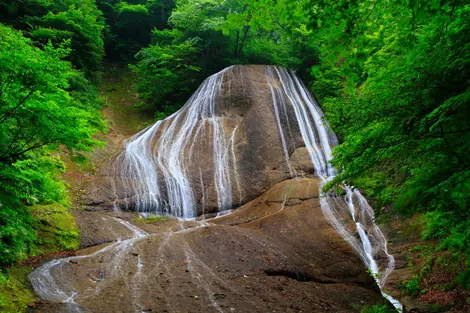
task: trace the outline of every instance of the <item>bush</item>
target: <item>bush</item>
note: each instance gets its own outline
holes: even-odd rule
[[[26,208],[20,207],[15,209],[2,205],[0,208],[0,266],[13,263],[19,260],[24,260],[27,256],[28,250],[30,250],[36,239],[36,234],[33,229],[32,226],[33,219]]]
[[[364,307],[361,311],[361,313],[394,313],[398,312],[396,310],[391,308],[390,305],[386,305],[380,305],[368,306]]]
[[[464,288],[470,289],[470,219],[461,219],[461,217],[451,212],[444,212],[436,211],[427,213],[425,216],[426,229],[423,233],[423,239],[436,239],[440,240],[439,249],[448,250],[455,252],[462,252],[466,254],[467,258],[467,268],[465,269],[458,275],[457,280]]]
[[[415,275],[409,280],[402,282],[400,286],[403,291],[406,295],[409,295],[414,297],[418,296],[421,292],[419,280],[419,277]]]

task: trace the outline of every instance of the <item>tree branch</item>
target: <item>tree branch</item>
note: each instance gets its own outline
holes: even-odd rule
[[[14,107],[8,111],[4,113],[2,117],[0,119],[0,124],[2,123],[12,116],[15,111],[22,105],[26,102],[29,97],[35,92],[35,89],[31,89],[25,97]]]

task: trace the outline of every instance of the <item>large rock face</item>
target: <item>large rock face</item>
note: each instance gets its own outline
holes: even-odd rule
[[[287,84],[282,79],[291,81],[297,95],[302,87],[299,82],[293,82],[290,72],[272,67],[260,66],[235,66],[215,75],[207,80],[179,112],[133,137],[127,144],[122,154],[113,160],[109,170],[113,184],[101,181],[91,194],[99,194],[99,199],[107,198],[108,202],[116,200],[118,206],[143,212],[167,213],[183,217],[190,217],[230,209],[255,198],[275,184],[297,174],[312,174],[314,169],[299,128],[299,123],[293,106],[289,104],[289,96],[285,90]],[[303,102],[312,100],[306,96],[298,101],[304,106]],[[90,197],[88,202],[99,202]]]
[[[108,172],[111,184],[98,185],[104,192],[92,192],[116,207],[143,212],[149,212],[186,218],[194,218],[201,215],[208,216],[238,207],[259,196],[276,184],[294,177],[320,177],[322,184],[335,175],[335,171],[329,163],[332,148],[338,143],[334,133],[330,131],[320,108],[294,73],[281,68],[270,66],[234,66],[226,69],[208,78],[194,94],[181,110],[137,134],[127,141],[123,151],[112,159]],[[374,212],[360,192],[349,186],[343,186],[344,195],[327,195],[322,202],[322,210],[332,226],[356,251],[371,270],[380,276],[379,282],[382,286],[394,266],[394,259],[387,251],[387,240],[374,222]]]
[[[182,222],[174,219],[150,224],[136,224],[149,234],[143,237],[121,241],[105,247],[84,250],[79,254],[88,256],[72,258],[42,273],[42,279],[51,278],[41,296],[55,302],[74,294],[73,303],[61,307],[57,304],[46,303],[36,308],[35,312],[67,312],[67,308],[80,308],[81,312],[219,312],[328,312],[341,313],[360,312],[363,306],[377,304],[384,301],[374,280],[368,273],[357,254],[328,223],[321,210],[318,195],[318,180],[314,178],[298,178],[284,181],[274,186],[261,196],[249,202],[232,214],[205,221]],[[113,219],[107,216],[105,223]],[[111,227],[115,224],[108,223],[106,227]]]
[[[335,172],[327,163],[336,139],[328,131],[314,102],[293,74],[278,68],[262,66],[235,66],[210,77],[179,112],[136,135],[127,142],[124,150],[110,156],[110,166],[92,179],[87,196],[88,209],[76,214],[82,233],[82,244],[89,247],[79,252],[78,256],[49,262],[34,271],[30,279],[38,295],[47,301],[34,309],[38,312],[299,312],[360,312],[363,305],[384,303],[382,295],[374,279],[367,271],[377,259],[382,258],[380,277],[384,281],[394,260],[386,251],[385,238],[373,221],[373,211],[357,190],[347,187],[343,195],[319,197],[320,185]],[[112,206],[143,212],[154,212],[182,217],[198,217],[194,220],[172,218],[147,224],[135,218],[135,213],[103,209]],[[237,208],[229,214],[206,219],[211,213]]]

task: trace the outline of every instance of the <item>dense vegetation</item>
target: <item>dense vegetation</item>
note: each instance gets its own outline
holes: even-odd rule
[[[102,35],[104,24],[101,12],[97,8],[93,0],[76,0],[54,1],[44,0],[10,1],[0,1],[0,21],[22,31],[25,36],[31,39],[33,44],[38,47],[43,48],[50,42],[56,47],[67,41],[71,52],[64,58],[71,62],[75,68],[82,70],[88,77],[101,70],[104,49]]]
[[[470,288],[470,124],[470,6],[465,0],[391,1],[303,0],[175,0],[62,0],[34,0],[16,1],[0,0],[0,192],[0,267],[44,251],[38,248],[38,208],[55,203],[67,206],[66,189],[59,177],[64,168],[58,153],[70,153],[74,159],[82,159],[81,154],[99,143],[92,136],[106,127],[98,111],[100,103],[96,89],[104,62],[128,63],[139,79],[136,83],[142,106],[155,110],[160,118],[178,109],[204,78],[231,64],[276,64],[296,70],[308,84],[326,112],[329,122],[342,141],[335,151],[334,165],[344,170],[332,184],[346,181],[362,189],[374,202],[379,215],[399,214],[409,216],[423,213],[425,226],[423,234],[424,239],[438,239],[438,249],[466,256],[467,264],[457,279],[462,286]]]
[[[95,87],[86,78],[83,72],[75,69],[67,59],[80,60],[86,52],[73,50],[74,38],[67,38],[59,43],[35,41],[34,31],[28,34],[33,38],[26,38],[23,33],[5,25],[0,25],[0,73],[1,100],[0,115],[0,201],[1,206],[0,213],[0,264],[6,264],[23,259],[34,250],[36,238],[32,225],[34,221],[27,206],[56,202],[65,204],[66,187],[57,178],[64,166],[55,152],[64,147],[74,156],[79,157],[79,151],[89,151],[97,142],[92,137],[95,132],[104,130],[105,125],[98,111],[100,105]],[[95,70],[94,65],[90,63],[91,67],[82,69],[90,71]],[[90,59],[84,55],[82,59]],[[75,10],[72,4],[70,10]],[[50,32],[57,31],[51,28]]]
[[[98,7],[102,12],[106,22],[106,27],[104,33],[106,55],[109,60],[119,62],[126,61],[133,62],[134,54],[151,42],[151,31],[154,29],[163,29],[167,27],[168,19],[175,4],[173,0],[136,0],[132,1],[110,0],[96,0]]]
[[[168,21],[170,28],[161,30],[155,28],[152,33],[152,44],[136,54],[137,64],[131,67],[138,74],[139,84],[138,88],[144,105],[149,105],[163,112],[170,113],[183,103],[201,82],[206,77],[232,64],[275,64],[298,69],[308,69],[316,60],[316,50],[305,44],[306,38],[301,37],[301,29],[291,32],[272,22],[253,21],[248,2],[232,0],[232,1],[206,0],[202,1],[177,1],[177,6]]]
[[[0,2],[2,23],[0,28],[0,267],[5,275],[0,274],[0,311],[15,312],[21,309],[22,301],[30,301],[30,295],[21,285],[24,278],[12,276],[6,267],[31,256],[79,248],[79,234],[73,218],[66,208],[69,204],[66,186],[59,178],[65,167],[60,156],[67,154],[78,161],[83,159],[82,152],[89,151],[99,143],[93,137],[96,132],[105,130],[106,126],[99,112],[101,104],[95,85],[91,82],[97,79],[103,57],[102,23],[101,16],[93,1],[63,1],[56,3],[49,1],[38,1],[6,2]]]

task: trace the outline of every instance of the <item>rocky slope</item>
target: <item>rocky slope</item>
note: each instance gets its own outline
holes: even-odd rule
[[[125,240],[134,235],[132,229],[120,235],[123,241],[106,246],[104,251],[88,257],[68,260],[58,269],[51,272],[61,289],[70,294],[77,292],[75,309],[79,307],[84,312],[210,312],[359,312],[364,305],[384,302],[376,284],[355,252],[328,223],[321,212],[318,196],[318,181],[314,178],[287,180],[273,186],[270,190],[229,215],[204,221],[181,222],[175,219],[147,224],[135,224],[148,234],[138,238]],[[102,228],[111,227],[117,233],[122,228],[112,214],[102,211]],[[38,308],[36,312],[60,312],[71,305],[48,304]],[[84,249],[80,254],[88,255],[105,246]],[[88,236],[86,227],[82,235]]]
[[[76,218],[81,229],[83,250],[76,256],[43,265],[30,277],[38,293],[45,300],[34,308],[33,312],[310,312],[359,312],[364,305],[385,302],[376,283],[357,253],[330,225],[320,207],[319,188],[320,179],[312,175],[314,170],[296,124],[289,125],[290,133],[286,146],[289,159],[293,168],[289,168],[277,126],[276,116],[272,104],[273,99],[266,81],[265,66],[245,66],[235,68],[224,77],[218,101],[221,105],[217,114],[223,121],[222,125],[227,129],[225,139],[227,143],[233,138],[233,152],[238,165],[236,175],[231,175],[234,196],[233,207],[243,204],[229,215],[208,219],[219,205],[211,166],[213,142],[193,133],[195,149],[187,168],[197,165],[197,171],[188,170],[196,199],[199,216],[197,220],[187,221],[172,219],[150,223],[141,222],[134,213],[116,210],[115,205],[123,207],[138,195],[128,193],[119,180],[136,178],[116,175],[116,160],[122,140],[129,134],[124,120],[118,119],[108,137],[108,146],[97,155],[97,175],[91,176],[84,187],[84,210],[77,211]],[[284,125],[294,112],[286,110],[280,123]],[[204,133],[205,121],[198,119],[195,128]],[[157,131],[151,141],[154,145],[159,139]],[[292,170],[296,171],[298,177],[292,178]]]
[[[153,132],[147,141],[149,151],[155,151],[163,146],[167,149],[181,149],[175,152],[166,150],[162,152],[178,158],[194,194],[197,214],[214,212],[225,209],[230,209],[255,198],[275,184],[293,176],[286,162],[286,152],[298,174],[313,173],[313,167],[295,119],[294,109],[288,105],[285,110],[280,106],[276,115],[271,92],[266,77],[266,66],[236,66],[226,71],[214,84],[217,91],[201,89],[188,104],[201,106],[200,112],[189,107],[147,132]],[[144,178],[135,175],[136,169],[132,167],[132,173],[123,172],[121,168],[129,166],[129,159],[123,166],[123,161],[118,158],[112,161],[109,168],[104,168],[99,179],[88,193],[87,202],[91,205],[104,203],[110,207],[112,202],[123,208],[127,206],[132,208],[147,190],[141,190],[139,185]],[[227,173],[231,196],[228,206],[221,209],[218,200],[218,183],[215,173],[217,140],[221,141],[225,150],[230,145],[230,155],[223,156],[229,169]],[[163,178],[167,174],[161,172],[174,165],[164,159],[161,166],[155,165],[159,178],[158,182],[162,198],[166,198],[169,186]],[[288,138],[280,138],[279,126],[289,129]],[[204,113],[206,102],[215,102],[212,113]],[[181,135],[184,131],[186,136],[185,141],[180,143]],[[145,166],[139,163],[131,166],[140,167]],[[138,156],[142,156],[145,151],[138,151]],[[283,150],[283,139],[287,150]],[[168,147],[174,144],[182,147]],[[218,130],[220,139],[215,137]],[[219,124],[214,125],[215,118]],[[283,98],[277,101],[288,101]]]

